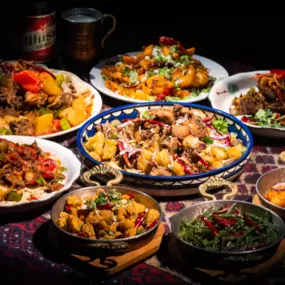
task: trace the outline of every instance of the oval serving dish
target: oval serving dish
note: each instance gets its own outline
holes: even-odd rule
[[[253,139],[251,134],[247,127],[237,119],[230,115],[215,109],[209,107],[186,103],[180,103],[183,107],[201,110],[206,115],[213,115],[215,119],[221,119],[227,122],[229,132],[237,133],[237,138],[240,139],[247,148],[243,155],[232,163],[223,167],[203,173],[180,176],[158,176],[139,174],[129,172],[121,170],[124,176],[123,184],[124,183],[152,189],[151,195],[158,195],[162,194],[165,196],[169,195],[172,196],[198,193],[198,186],[207,181],[210,177],[215,176],[221,177],[228,180],[232,180],[241,174],[249,159],[253,144]],[[109,110],[102,113],[86,122],[80,129],[77,135],[77,144],[80,151],[85,158],[86,164],[90,167],[101,163],[90,156],[84,146],[87,140],[95,134],[97,125],[116,120],[122,121],[136,118],[139,113],[155,108],[156,109],[164,107],[171,107],[175,105],[175,103],[165,102],[154,102],[151,103],[127,105]],[[168,191],[169,188],[174,191]]]

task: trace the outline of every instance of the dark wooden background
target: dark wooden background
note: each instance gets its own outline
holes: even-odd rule
[[[57,50],[61,52],[61,40],[64,32],[61,28],[60,13],[66,8],[87,6],[95,8],[103,12],[112,14],[117,17],[117,29],[106,43],[105,57],[119,53],[139,50],[142,45],[157,42],[159,36],[163,35],[173,37],[181,41],[186,47],[195,46],[197,54],[211,58],[220,62],[229,61],[237,61],[254,67],[258,69],[285,68],[285,60],[284,53],[285,49],[284,36],[285,26],[283,22],[282,8],[275,5],[274,1],[254,4],[254,2],[243,3],[239,1],[214,2],[202,1],[198,2],[173,0],[163,1],[147,1],[83,0],[79,1],[67,0],[52,0],[53,4],[57,10],[58,21],[57,40]],[[0,15],[0,31],[1,35],[0,56],[5,59],[11,59],[19,57],[19,33],[25,9],[30,1],[22,1],[18,3],[11,1],[1,8]]]

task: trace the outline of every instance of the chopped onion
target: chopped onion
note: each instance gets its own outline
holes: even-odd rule
[[[282,183],[278,183],[273,186],[272,189],[276,191],[285,191],[285,182],[280,182]]]
[[[122,139],[118,139],[119,142],[120,140],[123,144],[124,148],[124,150],[133,150],[133,147],[126,142]]]
[[[117,128],[123,128],[128,125],[133,123],[132,122],[131,120],[129,121],[128,121],[117,126]]]
[[[176,119],[176,124],[181,124],[188,120],[188,114],[184,114],[186,115],[184,117],[177,120]]]
[[[131,151],[130,151],[128,155],[129,157],[138,152],[140,152],[144,150],[141,148],[136,148],[134,149]]]
[[[226,135],[221,136],[216,134],[213,132],[211,132],[209,136],[210,136],[210,138],[217,140],[224,140],[229,138],[229,135],[228,134]]]

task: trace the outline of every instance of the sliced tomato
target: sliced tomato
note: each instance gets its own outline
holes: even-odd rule
[[[62,121],[58,119],[55,119],[52,121],[53,125],[53,126],[56,131],[60,131],[61,130],[61,126],[60,121]]]
[[[45,173],[49,172],[53,172],[55,170],[56,166],[56,162],[54,160],[47,158],[49,159],[45,159],[41,164],[41,172]]]

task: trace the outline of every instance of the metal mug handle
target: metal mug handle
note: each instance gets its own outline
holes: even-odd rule
[[[104,14],[102,18],[102,23],[104,23],[104,20],[107,18],[111,18],[113,20],[113,24],[111,29],[109,30],[108,31],[104,37],[103,38],[101,42],[101,47],[104,48],[105,42],[108,37],[113,33],[116,27],[117,21],[116,22],[116,17],[110,14]]]
[[[213,200],[217,200],[215,196],[208,193],[206,192],[211,189],[216,188],[223,186],[227,186],[230,188],[231,192],[227,193],[224,196],[223,194],[222,200],[226,200],[231,197],[237,194],[238,190],[237,186],[233,183],[225,180],[225,179],[218,177],[213,176],[207,181],[199,186],[199,191],[202,196],[209,198]]]
[[[114,175],[114,179],[109,180],[106,185],[109,186],[111,186],[115,184],[119,184],[123,179],[123,175],[120,170],[101,164],[102,165],[97,165],[85,172],[81,175],[81,180],[82,180],[87,184],[89,184],[98,186],[102,185],[97,181],[93,180],[90,178],[94,175],[98,175],[98,174],[103,176],[109,174],[110,174]]]

